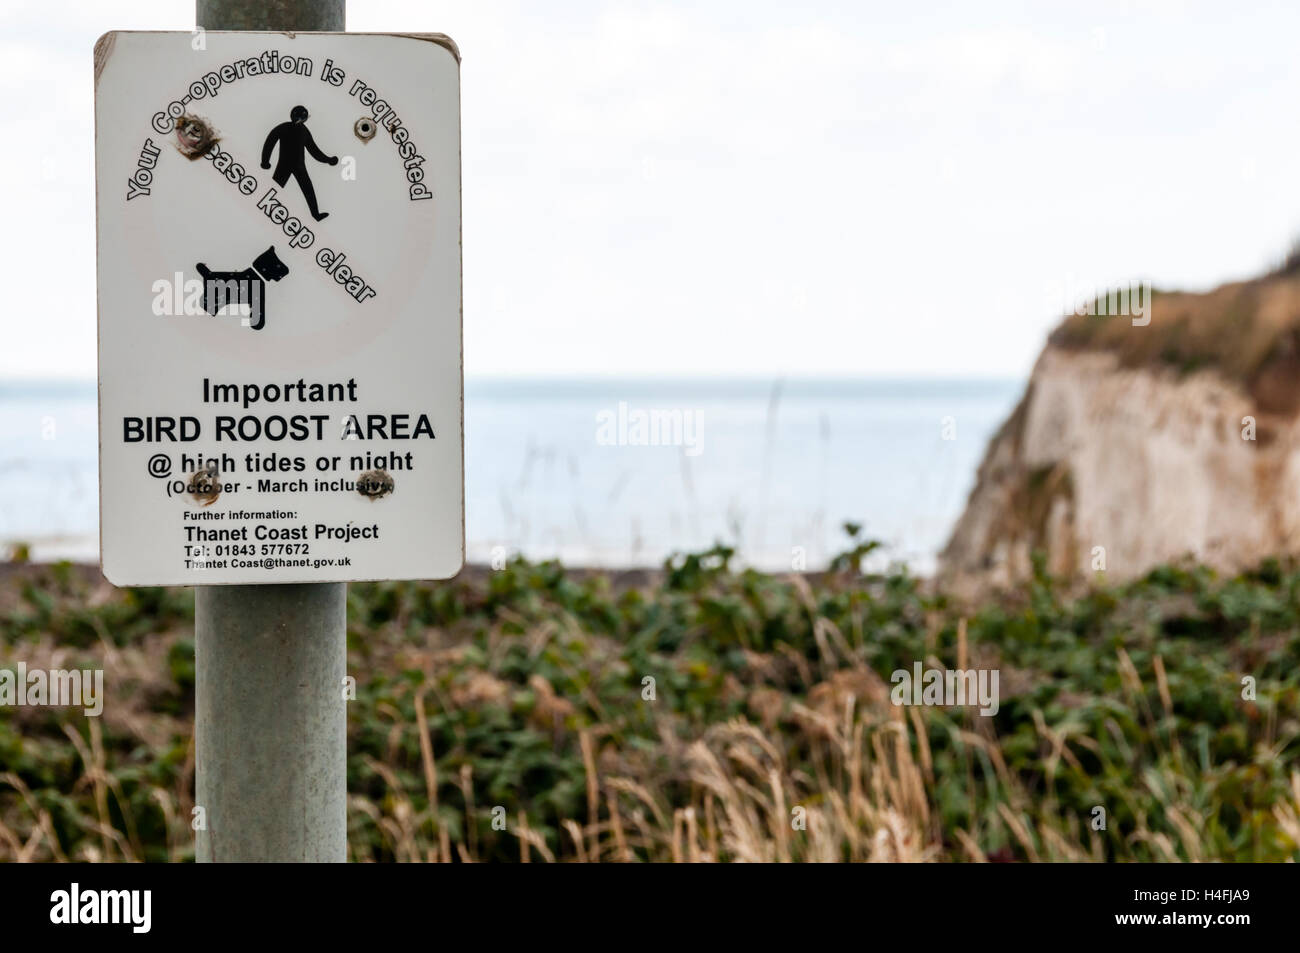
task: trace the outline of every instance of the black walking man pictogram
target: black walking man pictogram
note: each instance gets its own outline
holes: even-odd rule
[[[269,133],[263,148],[261,167],[270,170],[270,156],[275,145],[279,143],[279,154],[272,178],[281,188],[286,185],[291,175],[296,179],[305,198],[310,212],[317,222],[329,216],[329,212],[319,212],[314,190],[306,167],[304,149],[320,162],[333,166],[339,161],[337,156],[327,156],[319,149],[305,123],[309,115],[307,108],[299,104],[291,110],[290,121],[279,124]]]

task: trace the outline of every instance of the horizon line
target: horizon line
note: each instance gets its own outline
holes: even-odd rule
[[[570,372],[512,373],[468,373],[463,376],[466,383],[531,382],[578,382],[611,383],[632,380],[674,382],[694,382],[709,381],[742,383],[790,381],[843,382],[861,383],[865,382],[918,381],[1008,382],[1028,380],[1028,373],[977,373],[903,372],[892,371],[888,373],[818,372],[762,372],[746,373],[712,372],[627,374],[623,373]],[[24,375],[0,375],[0,386],[40,384],[97,385],[97,376]]]

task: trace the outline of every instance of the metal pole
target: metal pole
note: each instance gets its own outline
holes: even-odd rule
[[[214,586],[196,588],[196,807],[204,809],[195,842],[198,862],[342,862],[346,860],[346,711],[342,685],[346,670],[346,583]],[[196,25],[210,30],[344,31],[346,0],[196,0]]]
[[[212,30],[310,32],[340,32],[345,30],[345,0],[196,0],[196,22],[199,27]]]

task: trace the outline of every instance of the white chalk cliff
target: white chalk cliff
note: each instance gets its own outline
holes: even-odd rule
[[[1157,295],[1149,327],[1134,327],[1128,318],[1070,318],[1056,330],[1036,365],[1021,402],[989,444],[966,509],[940,558],[940,573],[947,578],[1010,586],[1032,574],[1032,553],[1041,551],[1053,575],[1090,576],[1103,567],[1110,581],[1134,578],[1159,564],[1188,557],[1229,572],[1255,566],[1265,557],[1300,552],[1300,278],[1285,273],[1223,287],[1204,295]]]

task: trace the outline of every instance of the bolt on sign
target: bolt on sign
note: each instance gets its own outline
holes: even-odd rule
[[[117,585],[274,583],[449,578],[463,565],[464,528],[459,57],[454,43],[441,35],[239,33],[108,32],[95,47],[101,550],[103,573]]]

